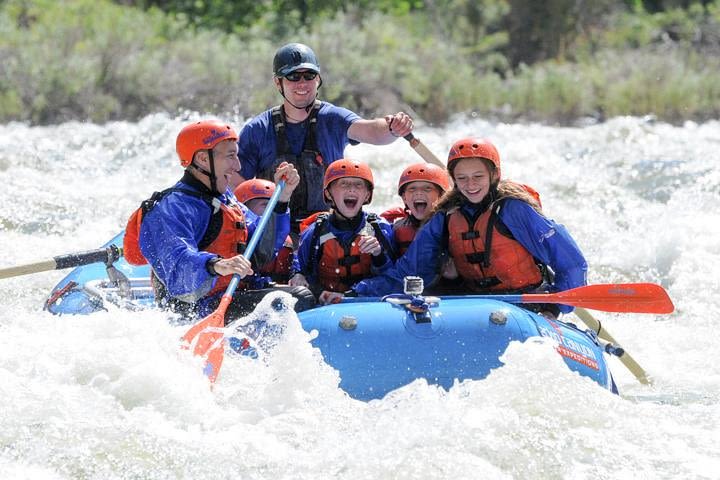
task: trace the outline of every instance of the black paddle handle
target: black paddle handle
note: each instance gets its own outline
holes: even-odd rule
[[[53,257],[56,264],[56,269],[61,269],[75,267],[100,262],[108,264],[112,264],[122,256],[122,249],[115,245],[111,245],[105,248],[69,254]]]

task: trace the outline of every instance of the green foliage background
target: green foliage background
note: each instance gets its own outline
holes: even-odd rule
[[[431,124],[443,123],[460,112],[507,120],[527,120],[569,124],[587,116],[600,120],[611,116],[653,114],[669,122],[718,118],[720,113],[720,1],[569,0],[359,0],[351,5],[335,0],[241,0],[232,2],[215,0],[0,0],[0,120],[46,124],[72,120],[101,122],[137,118],[156,111],[180,113],[187,110],[248,117],[280,101],[270,81],[273,51],[290,40],[309,44],[319,56],[323,70],[322,98],[372,117],[402,109]]]

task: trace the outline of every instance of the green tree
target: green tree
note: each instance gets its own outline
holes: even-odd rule
[[[508,55],[513,67],[523,63],[528,65],[544,60],[565,57],[576,39],[590,30],[595,26],[603,23],[606,16],[620,3],[616,0],[548,0],[541,2],[522,0],[509,0],[510,10],[507,20],[507,27],[509,35]]]

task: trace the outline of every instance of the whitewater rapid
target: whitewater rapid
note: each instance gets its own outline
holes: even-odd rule
[[[570,371],[547,343],[513,344],[503,357],[505,365],[483,380],[460,383],[448,392],[419,381],[370,404],[352,400],[337,388],[338,374],[324,364],[302,328],[291,328],[266,362],[228,357],[216,389],[210,392],[198,362],[176,347],[183,329],[169,325],[163,313],[111,311],[85,316],[54,317],[42,309],[47,294],[66,272],[54,271],[0,280],[0,479],[442,478],[587,478],[720,479],[720,374],[717,326],[720,308],[720,122],[672,126],[646,118],[618,118],[602,124],[573,128],[497,123],[462,117],[441,128],[419,128],[415,134],[442,159],[453,141],[472,134],[491,138],[501,153],[504,177],[532,185],[541,193],[545,213],[567,227],[589,259],[589,283],[654,282],[665,286],[677,308],[672,315],[594,314],[654,379],[653,386],[641,386],[616,358],[609,361],[622,395],[615,396]],[[188,120],[157,114],[135,123],[121,122],[104,125],[73,123],[47,127],[0,125],[0,269],[100,246],[118,232],[141,200],[176,181],[182,173],[173,151],[176,133]],[[345,156],[369,162],[375,173],[376,188],[371,212],[399,205],[395,183],[403,167],[421,158],[402,139],[389,146],[349,146]],[[241,119],[225,119],[240,127]]]

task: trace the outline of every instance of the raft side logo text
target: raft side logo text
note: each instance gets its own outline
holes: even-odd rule
[[[558,344],[556,349],[560,355],[582,364],[595,370],[599,370],[599,368],[595,352],[586,346],[564,336],[557,332],[549,330],[545,326],[540,326],[539,331],[540,335],[551,339]]]

